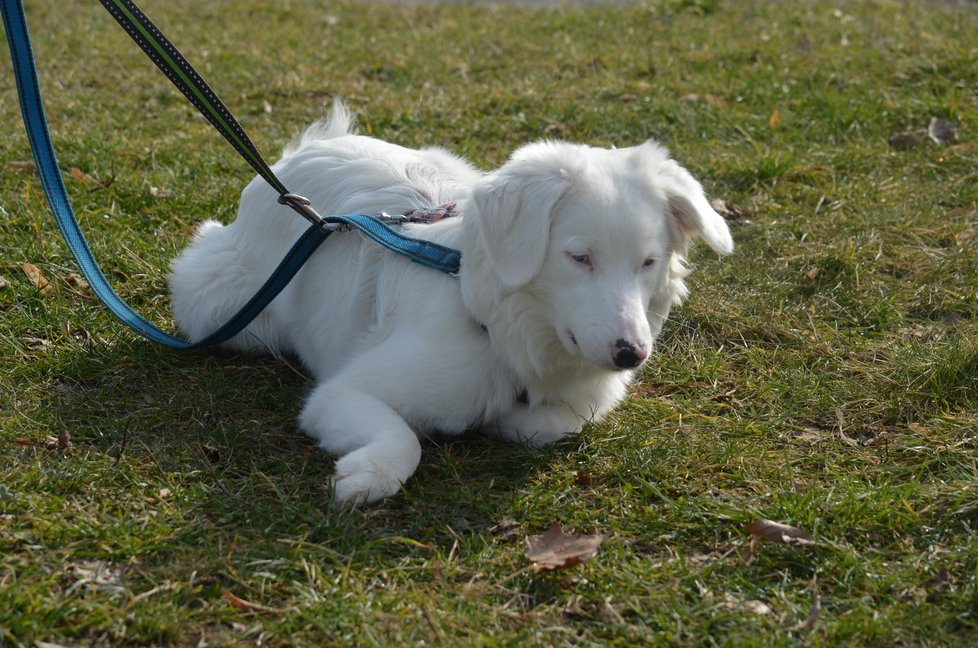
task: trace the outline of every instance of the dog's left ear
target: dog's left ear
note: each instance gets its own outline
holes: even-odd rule
[[[472,195],[479,214],[474,214],[483,248],[494,273],[507,288],[518,288],[528,283],[541,269],[548,249],[552,212],[557,203],[571,185],[570,175],[558,165],[551,165],[536,159],[521,158],[513,160],[475,186]]]
[[[734,245],[730,232],[725,220],[711,207],[699,182],[684,168],[672,159],[663,162],[659,174],[660,181],[668,202],[668,208],[677,221],[685,239],[689,239],[698,236],[718,254],[728,254],[733,251]]]

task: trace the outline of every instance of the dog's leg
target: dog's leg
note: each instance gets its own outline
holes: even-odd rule
[[[342,384],[341,380],[335,379],[318,386],[308,400],[300,416],[300,425],[326,451],[339,457],[335,466],[333,502],[337,507],[350,507],[372,502],[395,494],[406,480],[414,473],[420,461],[421,447],[417,436],[400,415],[379,399],[361,390]]]
[[[486,432],[506,440],[536,447],[542,447],[555,442],[567,436],[579,433],[586,420],[564,405],[540,405],[532,407],[519,403],[515,408],[483,427]]]

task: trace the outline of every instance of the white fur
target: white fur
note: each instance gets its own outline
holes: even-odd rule
[[[580,431],[586,421],[599,420],[622,400],[638,366],[646,359],[671,308],[685,297],[683,254],[691,237],[702,237],[716,252],[729,253],[734,247],[725,222],[709,206],[698,183],[653,141],[628,149],[607,150],[559,142],[543,142],[522,146],[500,169],[484,175],[463,160],[435,147],[416,151],[351,133],[351,116],[340,105],[328,121],[315,125],[289,146],[273,170],[291,190],[307,197],[321,214],[401,212],[457,200],[464,217],[405,227],[406,233],[462,249],[463,264],[460,280],[419,266],[351,232],[331,235],[283,293],[243,332],[224,345],[230,349],[297,354],[317,379],[298,421],[303,429],[337,457],[333,498],[343,507],[392,496],[417,468],[421,451],[418,437],[433,433],[453,435],[478,427],[508,439],[541,446]],[[257,178],[243,192],[237,219],[227,227],[210,220],[201,226],[192,244],[174,263],[170,281],[174,314],[186,335],[198,340],[213,331],[253,295],[308,225],[292,211],[277,204],[275,192]]]

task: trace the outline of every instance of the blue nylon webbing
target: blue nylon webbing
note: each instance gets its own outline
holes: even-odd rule
[[[189,342],[169,334],[142,317],[119,296],[103,273],[81,230],[68,197],[47,125],[29,33],[21,0],[0,0],[2,13],[16,81],[22,114],[43,188],[62,235],[93,292],[112,313],[131,328],[152,341],[177,349],[190,349],[218,344],[231,338],[245,328],[284,288],[330,233],[313,224],[295,243],[285,258],[255,295],[229,321],[203,340]],[[373,216],[354,214],[323,218],[326,223],[341,223],[355,228],[376,242],[423,265],[448,273],[457,274],[460,263],[460,252],[430,242],[405,236],[395,231]],[[180,58],[182,75],[202,84],[196,89],[223,109],[221,122],[230,123],[235,127],[237,137],[251,145],[244,132],[212,91],[130,0],[110,3],[122,5],[141,16],[142,34],[157,36]],[[254,168],[281,193],[284,187],[276,178],[274,183],[258,168]],[[257,151],[249,157],[236,147],[254,167],[256,157],[264,165]],[[212,123],[231,141],[231,137],[212,119]],[[135,29],[126,28],[131,36]],[[186,88],[177,84],[186,95]],[[154,60],[166,73],[164,66]]]

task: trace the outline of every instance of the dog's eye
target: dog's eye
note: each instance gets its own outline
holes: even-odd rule
[[[583,265],[589,268],[593,266],[592,265],[590,255],[586,254],[574,254],[567,252],[568,256],[575,262],[579,264]]]
[[[656,259],[652,258],[647,258],[643,263],[642,267],[644,268],[648,268],[654,265]]]

